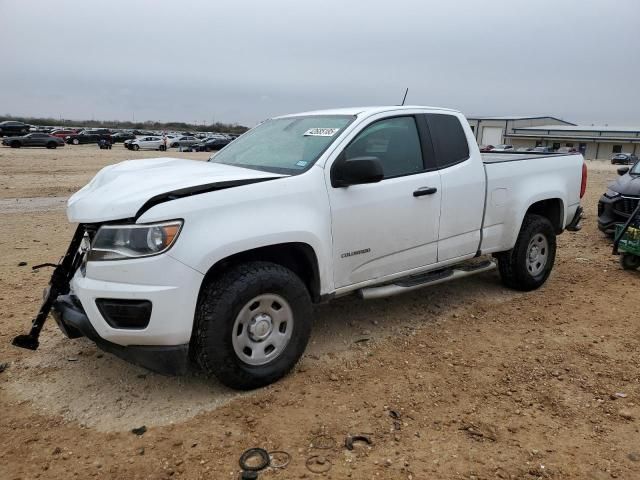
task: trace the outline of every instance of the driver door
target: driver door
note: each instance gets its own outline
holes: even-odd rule
[[[379,279],[437,262],[437,246],[440,215],[441,189],[439,173],[432,162],[433,154],[427,128],[419,128],[420,118],[411,115],[382,119],[372,122],[362,129],[341,153],[344,159],[375,156],[381,161],[385,178],[377,183],[355,185],[335,188],[328,182],[332,220],[334,279],[336,289],[359,283]]]

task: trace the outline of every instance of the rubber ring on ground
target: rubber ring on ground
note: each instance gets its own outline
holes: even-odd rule
[[[249,471],[259,471],[269,466],[270,460],[269,453],[265,450],[261,448],[251,448],[242,453],[239,462],[240,467],[244,470]],[[256,465],[250,465],[246,463],[252,458],[256,457],[263,461]]]
[[[347,435],[346,439],[345,440],[345,447],[350,451],[354,449],[354,443],[357,442],[362,442],[367,444],[371,446],[372,442],[369,436],[365,435]]]
[[[287,467],[291,460],[291,456],[288,452],[284,451],[272,451],[268,452],[270,459],[269,467],[280,469]],[[276,455],[283,456],[285,457],[285,460],[278,464],[273,462]]]

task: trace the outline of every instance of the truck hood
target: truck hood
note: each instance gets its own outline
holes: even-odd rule
[[[70,197],[67,203],[67,216],[71,222],[84,223],[95,223],[136,217],[144,210],[163,202],[190,195],[282,177],[281,175],[216,163],[170,158],[160,158],[144,160],[130,160],[103,168],[87,185]]]
[[[640,176],[636,175],[631,175],[628,173],[622,176],[621,176],[612,184],[610,186],[611,189],[623,195],[636,196],[640,196]]]

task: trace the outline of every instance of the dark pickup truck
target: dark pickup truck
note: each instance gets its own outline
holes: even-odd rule
[[[93,129],[91,130],[84,130],[78,133],[79,134],[70,135],[65,138],[66,143],[76,145],[81,144],[85,144],[98,143],[102,140],[106,140],[112,143],[112,135],[110,130],[106,129]]]

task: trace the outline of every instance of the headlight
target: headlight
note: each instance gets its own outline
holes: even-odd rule
[[[608,188],[605,193],[604,195],[609,198],[614,198],[620,195],[621,194],[615,191],[610,188]]]
[[[88,261],[115,260],[145,257],[160,254],[170,249],[178,236],[183,224],[181,220],[172,221],[153,224],[113,225],[103,225],[97,232],[88,255]]]

